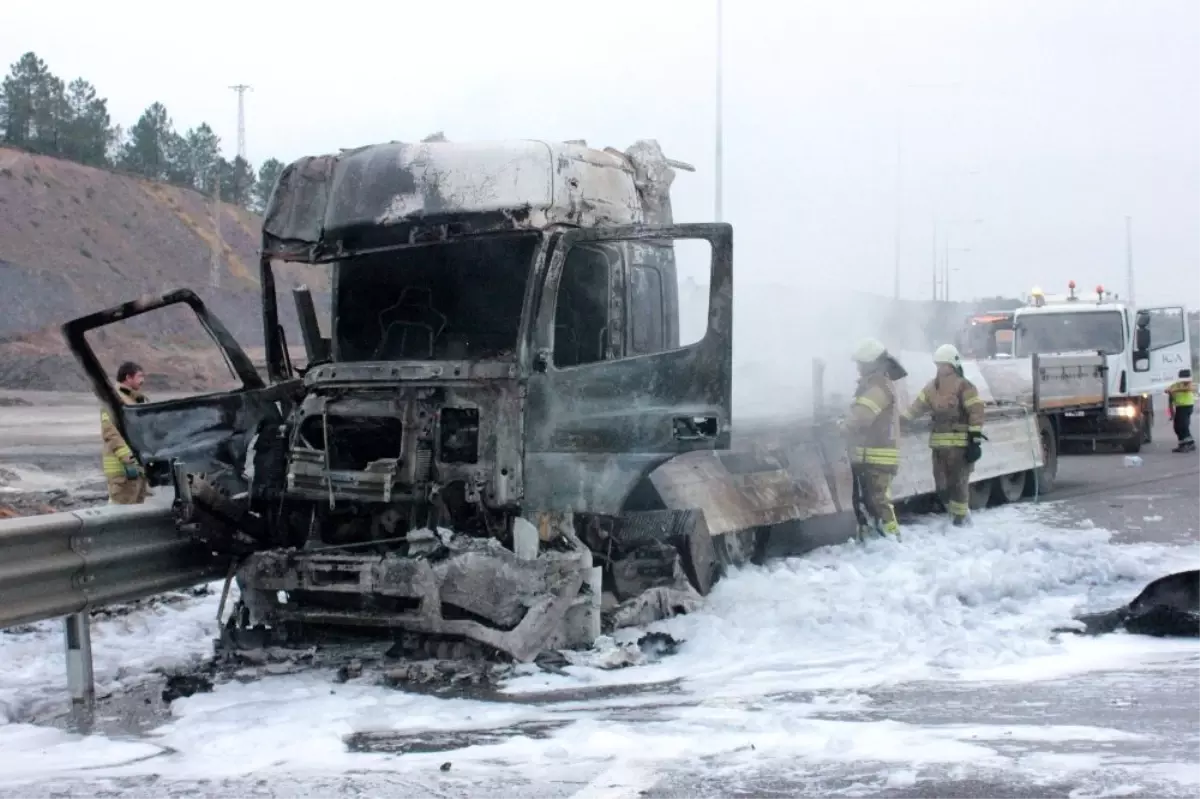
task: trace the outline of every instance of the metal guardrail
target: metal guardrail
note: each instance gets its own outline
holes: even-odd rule
[[[170,505],[148,503],[134,506],[113,505],[68,512],[0,520],[0,629],[66,616],[67,678],[73,700],[88,701],[93,697],[88,611],[113,604],[147,598],[172,590],[182,589],[224,577],[228,563],[177,529]]]

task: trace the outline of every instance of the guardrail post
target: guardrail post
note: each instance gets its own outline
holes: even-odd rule
[[[73,703],[84,703],[89,706],[94,703],[95,695],[94,675],[90,634],[89,614],[85,611],[65,617],[64,624],[68,688]]]

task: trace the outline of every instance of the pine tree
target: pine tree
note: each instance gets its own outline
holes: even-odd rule
[[[265,211],[271,195],[285,165],[277,159],[269,158],[260,167],[254,193],[254,210],[261,213]]]
[[[63,151],[64,156],[91,166],[105,166],[109,163],[108,152],[114,133],[105,98],[98,97],[93,86],[81,78],[76,78],[67,88],[66,98],[69,112],[67,125],[68,141]]]
[[[39,97],[45,94],[44,85],[51,76],[45,63],[31,51],[26,53],[11,67],[10,74],[4,80],[2,86],[4,118],[0,121],[3,126],[3,138],[6,143],[20,147],[33,148],[37,138],[36,116]]]
[[[170,168],[169,151],[173,134],[173,126],[167,110],[161,103],[155,102],[145,110],[135,125],[130,129],[128,139],[123,146],[118,164],[125,169],[153,180],[166,180]]]
[[[237,156],[231,162],[222,158],[218,160],[218,170],[221,176],[221,192],[222,200],[248,209],[256,183],[254,171],[248,162]]]
[[[217,163],[220,158],[220,139],[208,124],[203,122],[196,127],[189,130],[186,135],[186,143],[192,160],[195,178],[193,184],[196,189],[206,193],[211,192],[212,186],[213,170],[217,167]]]

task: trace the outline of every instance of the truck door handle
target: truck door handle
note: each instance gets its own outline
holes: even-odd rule
[[[677,416],[672,419],[673,427],[673,435],[676,440],[686,441],[715,439],[719,428],[717,416]]]

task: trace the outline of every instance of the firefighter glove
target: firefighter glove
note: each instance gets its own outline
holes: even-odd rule
[[[132,463],[124,463],[123,466],[126,479],[133,480],[139,476],[139,471],[136,465]]]
[[[986,437],[980,432],[971,431],[968,435],[968,443],[966,448],[965,457],[967,463],[974,463],[980,459],[982,455],[982,450],[980,441]]]

